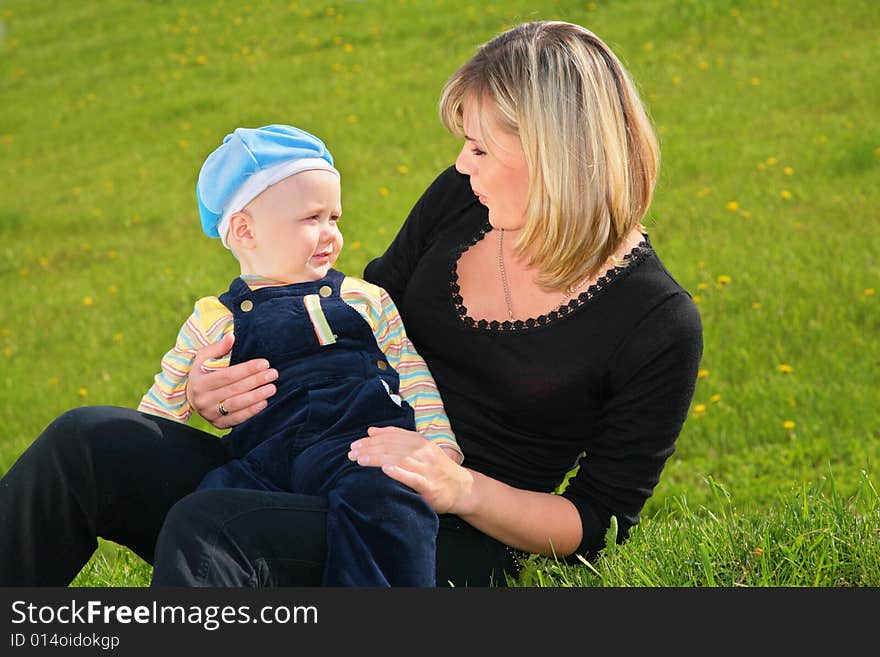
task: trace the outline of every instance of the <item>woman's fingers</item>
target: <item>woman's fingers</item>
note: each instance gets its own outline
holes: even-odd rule
[[[219,342],[199,349],[194,359],[187,383],[187,397],[192,407],[204,418],[217,428],[224,429],[241,423],[265,408],[267,399],[277,392],[273,382],[278,376],[277,370],[271,369],[266,359],[256,359],[235,365],[214,370],[204,368],[205,360],[220,358],[230,352],[234,339],[230,333]]]
[[[424,495],[428,488],[428,480],[422,475],[395,465],[385,465],[381,469],[386,475],[408,486],[420,494]]]

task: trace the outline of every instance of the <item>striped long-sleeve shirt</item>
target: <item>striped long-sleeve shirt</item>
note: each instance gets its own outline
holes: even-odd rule
[[[427,438],[460,452],[434,380],[426,364],[407,336],[399,313],[393,301],[384,289],[357,278],[345,277],[340,288],[342,300],[359,313],[370,327],[379,347],[398,374],[400,382],[400,395],[413,408],[417,430]],[[218,342],[228,333],[233,331],[233,314],[215,295],[198,299],[192,313],[180,329],[175,345],[163,356],[160,372],[155,375],[153,384],[142,398],[137,410],[185,423],[193,412],[186,396],[187,380],[197,349]],[[251,289],[284,284],[257,276],[241,276]],[[214,370],[229,366],[230,358],[228,354],[218,359],[205,360],[202,367],[207,370]]]

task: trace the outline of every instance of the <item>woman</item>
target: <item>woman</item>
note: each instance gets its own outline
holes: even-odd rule
[[[626,70],[602,41],[584,28],[559,21],[522,24],[488,42],[449,79],[440,101],[445,125],[465,140],[454,167],[442,173],[421,197],[386,253],[367,265],[364,278],[390,291],[412,339],[434,375],[466,461],[458,466],[415,433],[395,428],[373,430],[353,444],[349,457],[364,467],[377,467],[418,491],[441,516],[437,547],[437,582],[476,586],[505,583],[505,575],[516,575],[522,553],[596,556],[612,516],[617,516],[620,541],[629,534],[673,450],[692,397],[702,346],[700,319],[692,300],[663,267],[641,224],[654,190],[659,158],[654,132]],[[80,409],[55,421],[7,474],[0,487],[0,518],[6,527],[36,526],[39,536],[2,538],[2,580],[9,581],[13,559],[28,583],[69,581],[88,558],[98,535],[127,545],[153,562],[155,585],[308,585],[319,581],[325,552],[323,499],[246,490],[191,492],[205,472],[227,459],[214,438],[193,429],[117,409]],[[234,426],[260,411],[273,391],[274,372],[265,361],[252,361],[218,372],[191,375],[188,393],[194,409],[219,428]],[[46,575],[33,565],[58,537],[73,546],[65,562]],[[196,363],[229,350],[228,342],[202,349]],[[576,464],[578,469],[561,494],[554,492]],[[37,507],[61,509],[35,522]]]

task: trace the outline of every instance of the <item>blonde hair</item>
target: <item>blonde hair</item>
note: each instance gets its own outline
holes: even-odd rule
[[[650,204],[659,169],[659,149],[652,125],[632,80],[617,57],[595,34],[580,26],[565,22],[545,21],[522,24],[489,40],[446,81],[440,101],[440,117],[449,132],[463,137],[463,108],[467,100],[474,100],[482,130],[486,130],[483,98],[491,101],[501,127],[520,138],[530,176],[525,226],[515,246],[539,272],[539,283],[547,288],[567,289],[588,275],[596,275],[635,226],[643,230],[641,222]]]

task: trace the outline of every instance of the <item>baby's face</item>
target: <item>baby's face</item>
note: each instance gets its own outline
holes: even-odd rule
[[[322,170],[312,170],[296,174],[268,188],[247,205],[246,211],[253,217],[253,230],[257,245],[251,254],[258,274],[288,283],[304,282],[323,278],[336,262],[343,244],[343,238],[337,223],[342,213],[340,181],[334,173]]]

